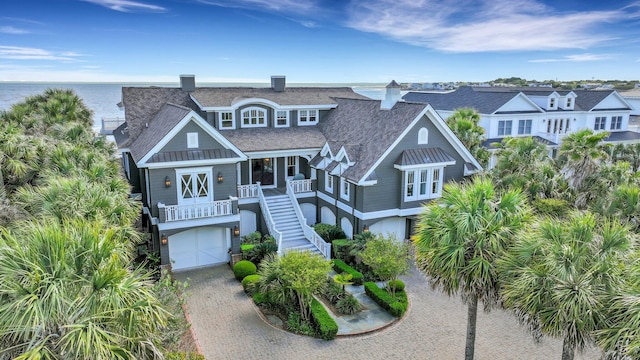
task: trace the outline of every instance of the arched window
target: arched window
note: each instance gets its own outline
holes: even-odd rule
[[[418,137],[418,144],[428,144],[428,131],[426,128],[422,128],[419,130]]]
[[[242,121],[242,127],[266,127],[266,119],[267,117],[265,109],[257,107],[252,107],[244,109],[241,113]]]

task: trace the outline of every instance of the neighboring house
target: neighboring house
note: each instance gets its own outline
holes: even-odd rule
[[[479,124],[485,129],[486,140],[484,145],[495,152],[495,144],[508,137],[531,136],[548,146],[552,157],[564,137],[581,129],[588,128],[597,131],[607,131],[611,133],[604,141],[611,143],[629,143],[640,142],[640,133],[628,130],[629,117],[633,107],[618,93],[614,90],[599,91],[593,90],[559,90],[551,88],[537,87],[518,88],[510,87],[461,87],[455,91],[447,93],[433,93],[409,92],[403,98],[404,100],[429,104],[445,119],[460,108],[467,107],[474,108],[481,116]],[[493,167],[496,156],[492,156],[489,167]]]
[[[171,264],[175,270],[228,262],[230,253],[239,253],[240,237],[256,230],[274,235],[281,251],[289,249],[308,249],[330,257],[330,247],[308,226],[320,222],[340,225],[349,237],[366,230],[405,239],[410,235],[423,202],[440,197],[444,182],[458,179],[482,169],[431,106],[400,101],[400,86],[393,81],[387,88],[385,101],[372,100],[345,87],[287,87],[283,76],[272,76],[272,86],[263,88],[237,87],[196,87],[194,76],[181,76],[180,88],[123,87],[123,100],[126,122],[114,131],[115,140],[122,155],[125,172],[136,197],[142,200],[143,222],[152,235],[151,246],[160,250],[161,264]]]

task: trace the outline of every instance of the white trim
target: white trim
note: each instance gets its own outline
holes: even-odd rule
[[[330,158],[334,158],[333,157],[329,144],[328,146],[328,143],[325,143],[320,151],[320,154],[321,156],[326,158],[327,153],[328,153]]]
[[[426,169],[432,168],[443,167],[450,165],[455,165],[456,163],[455,161],[451,161],[449,162],[435,163],[429,164],[407,165],[402,165],[394,164],[394,168],[403,171],[409,170]]]
[[[236,128],[235,113],[235,111],[218,111],[213,113],[218,115],[218,129],[221,130],[232,130]],[[229,119],[224,119],[222,118],[223,114],[231,114],[231,126],[229,127],[223,127],[223,121],[229,121]]]
[[[384,210],[369,212],[364,213],[357,210],[353,212],[354,216],[362,220],[367,220],[383,218],[398,216],[402,217],[409,216],[418,215],[423,211],[423,207],[414,207],[416,208],[398,209],[392,209]]]
[[[240,214],[232,214],[234,215],[220,216],[213,217],[191,220],[179,221],[160,223],[157,224],[159,231],[179,229],[186,228],[193,228],[203,226],[225,223],[240,222]]]
[[[297,173],[298,175],[299,171],[299,156],[291,155],[293,156],[288,156],[284,157],[285,165],[285,179],[289,180],[294,178]],[[293,158],[294,160],[294,175],[289,177],[288,173],[289,167],[289,158]]]
[[[199,146],[199,141],[198,132],[188,132],[187,135],[187,149],[191,149],[198,148]]]
[[[199,103],[191,93],[190,98],[196,103],[201,110],[206,111],[222,111],[235,110],[243,106],[250,104],[260,104],[265,105],[271,107],[275,109],[284,108],[279,104],[270,100],[262,98],[251,98],[243,99],[239,101],[228,106],[216,106],[206,107]],[[333,104],[309,105],[286,105],[286,108],[294,110],[299,109],[312,109],[327,110],[335,108],[339,105],[335,103]]]
[[[325,182],[324,187],[326,192],[334,193],[334,184],[335,180],[331,174],[327,171],[324,171],[325,176],[324,184]],[[331,179],[331,186],[329,186],[329,179]]]
[[[274,109],[274,117],[273,124],[275,128],[291,127],[290,126],[290,112],[289,110],[281,109]],[[283,125],[278,125],[278,112],[284,112],[286,113],[285,120],[285,124]]]
[[[242,161],[246,161],[248,159],[238,158],[234,158],[230,159],[222,159],[200,160],[191,160],[171,162],[166,162],[150,163],[145,165],[144,168],[152,169],[165,168],[172,168],[194,166],[212,165],[227,164],[237,163]]]
[[[145,178],[146,202],[147,207],[151,207],[150,188],[149,169],[144,169]]]
[[[421,127],[423,128],[419,129],[418,136],[418,144],[428,144],[429,142],[429,133],[427,128],[425,127]]]
[[[297,198],[312,198],[316,196],[316,192],[314,191],[311,192],[297,193],[293,195]]]
[[[240,128],[252,128],[267,127],[268,123],[268,113],[267,109],[261,107],[255,106],[244,108],[240,112]],[[256,112],[255,120],[256,118],[256,124],[248,123],[247,125],[245,122],[245,114],[249,112],[249,121],[254,118],[251,114],[252,110]],[[259,121],[261,117],[263,121],[261,124]],[[262,116],[258,115],[262,112]]]
[[[272,185],[267,185],[261,184],[259,185],[263,188],[277,188],[278,181],[277,173],[278,169],[277,164],[277,157],[271,157],[268,156],[264,157],[252,157],[248,159],[249,163],[249,170],[248,174],[249,178],[249,184],[254,184],[252,176],[253,175],[252,166],[252,160],[256,160],[268,158],[273,161],[272,170],[273,168],[273,177],[274,177]]]
[[[317,148],[307,148],[305,149],[279,150],[256,151],[252,152],[246,152],[247,159],[250,158],[258,158],[275,157],[298,156],[303,156],[306,154],[315,155],[320,150]]]
[[[341,201],[336,201],[336,207],[349,213],[351,213],[353,212],[353,208],[350,206],[346,204]]]
[[[502,105],[492,113],[489,114],[492,115],[502,115],[504,114],[499,114],[506,105],[513,101],[518,97],[522,97],[525,101],[534,107],[538,111],[530,111],[533,113],[545,113],[546,111],[539,106],[530,98],[525,94],[521,92],[517,94],[509,100]]]
[[[238,199],[238,205],[242,205],[255,203],[259,203],[259,198],[257,197],[253,197],[255,198],[246,198]]]
[[[317,197],[322,200],[326,202],[335,206],[336,202],[336,199],[320,191],[317,191]]]
[[[316,125],[319,121],[320,114],[320,110],[319,110],[315,108],[312,108],[308,109],[301,109],[297,111],[297,125],[300,126],[311,126]],[[312,112],[315,111],[315,121],[307,120],[311,117],[310,113]],[[301,113],[302,111],[306,112],[306,114],[305,118],[308,118],[304,122],[300,119],[302,118]]]
[[[229,149],[236,153],[239,157],[238,161],[242,161],[247,159],[246,155],[241,151],[227,139],[219,133],[216,129],[211,126],[199,115],[195,111],[190,111],[185,117],[178,122],[178,124],[171,129],[168,134],[149,151],[136,164],[138,168],[146,167],[146,163],[153,155],[161,150],[165,146],[192,120],[204,130],[209,135],[227,149]]]
[[[346,178],[340,177],[340,187],[339,191],[340,197],[341,198],[345,200],[350,201],[350,187],[349,182],[345,179]],[[346,186],[346,192],[342,191],[345,190],[345,184]]]
[[[455,135],[447,125],[440,115],[436,112],[430,104],[427,104],[423,110],[418,115],[405,129],[391,145],[369,169],[361,178],[357,183],[357,185],[365,185],[367,179],[370,175],[380,164],[397,146],[422,118],[424,115],[430,120],[449,142],[462,158],[467,162],[471,162],[476,168],[478,172],[482,170],[482,167],[469,151]],[[430,113],[430,117],[426,115]]]
[[[188,174],[191,175],[192,181],[196,181],[193,185],[197,191],[198,186],[197,181],[197,174],[207,174],[207,198],[199,201],[209,203],[214,201],[213,174],[213,167],[199,167],[197,168],[179,168],[175,169],[175,185],[177,197],[177,205],[191,204],[192,202],[185,200],[182,194],[182,175]],[[193,199],[193,204],[197,204],[198,196],[194,196],[190,199]]]

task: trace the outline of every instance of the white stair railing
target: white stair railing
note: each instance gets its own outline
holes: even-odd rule
[[[212,217],[229,215],[233,215],[233,206],[231,198],[230,200],[222,200],[199,204],[179,205],[165,205],[161,203],[158,204],[158,208],[165,208],[165,222],[179,221]]]
[[[312,180],[310,179],[303,179],[301,180],[288,180],[287,183],[291,184],[293,192],[296,193],[302,193],[311,192],[312,190]]]
[[[247,198],[253,198],[258,197],[258,190],[259,186],[256,184],[247,184],[245,185],[237,185],[237,188],[238,198],[242,199]]]
[[[291,204],[295,212],[299,222],[303,230],[306,239],[310,241],[323,255],[327,260],[331,259],[331,243],[325,242],[323,238],[318,235],[313,228],[306,224],[306,220],[303,215],[300,207],[295,196],[295,192],[294,187],[291,181],[287,181],[286,192],[292,204]]]
[[[260,207],[266,222],[269,233],[275,237],[278,248],[278,255],[281,255],[283,250],[282,247],[282,233],[275,228],[275,223],[272,216],[270,212],[262,189],[258,182],[257,190],[259,201]]]

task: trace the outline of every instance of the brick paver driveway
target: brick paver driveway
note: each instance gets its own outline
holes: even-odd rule
[[[426,279],[413,268],[410,276],[404,277],[410,297],[411,306],[404,319],[389,328],[377,333],[351,338],[340,338],[333,341],[326,341],[291,334],[272,327],[261,320],[251,300],[243,293],[241,285],[235,280],[229,266],[216,267],[177,273],[176,278],[183,281],[189,278],[190,286],[187,307],[194,330],[206,359],[367,359],[464,359],[466,323],[466,307],[459,298],[450,298],[437,291],[431,290]],[[495,310],[487,314],[480,311],[478,315],[475,358],[479,360],[510,359],[560,359],[562,346],[559,340],[545,339],[541,345],[536,345],[529,334],[507,312]],[[583,354],[576,354],[576,360],[597,359],[598,355],[594,350]]]

